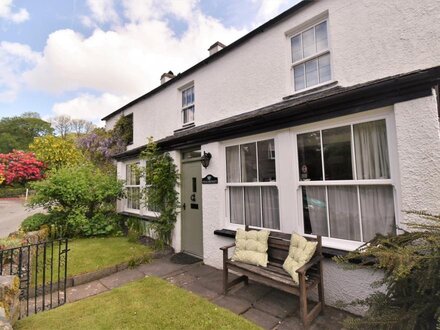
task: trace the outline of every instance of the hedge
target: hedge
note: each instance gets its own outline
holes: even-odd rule
[[[0,198],[4,198],[17,197],[24,196],[26,193],[26,188],[22,187],[1,187],[0,190]]]

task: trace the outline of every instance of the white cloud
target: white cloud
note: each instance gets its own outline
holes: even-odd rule
[[[29,46],[24,44],[7,42],[4,41],[0,43],[0,102],[13,102],[21,88],[23,83],[21,75],[22,71],[35,65],[41,58],[40,54],[31,50]]]
[[[274,17],[282,11],[288,7],[292,5],[292,0],[253,0],[260,3],[256,18],[257,23],[260,24]],[[298,0],[294,2],[300,2]]]
[[[57,94],[88,89],[101,96],[83,94],[67,102],[55,104],[52,110],[57,114],[67,114],[73,117],[80,117],[92,120],[99,118],[115,110],[127,102],[159,85],[160,75],[170,70],[176,73],[182,72],[197,62],[208,56],[207,48],[216,41],[229,44],[247,32],[254,22],[249,22],[248,28],[239,29],[232,27],[226,27],[218,20],[203,13],[198,0],[123,0],[118,2],[111,0],[86,0],[91,14],[81,19],[83,23],[94,29],[92,34],[87,37],[70,29],[57,30],[48,37],[42,56],[23,49],[8,50],[21,54],[22,59],[29,59],[35,63],[33,68],[21,75],[29,88]],[[289,0],[251,0],[259,3],[258,20],[271,18]],[[170,26],[169,19],[174,19],[186,24],[187,28],[184,32],[177,35]]]
[[[90,94],[82,94],[75,98],[64,102],[54,104],[52,111],[57,115],[67,115],[75,119],[84,119],[92,121],[100,125],[99,119],[108,114],[109,109],[117,109],[131,100],[127,97],[114,95],[109,93],[105,93],[99,96],[95,96]]]
[[[13,11],[13,7],[12,0],[0,0],[0,18],[11,21],[14,23],[21,23],[29,19],[29,14],[27,10],[23,8],[18,9],[17,11]]]

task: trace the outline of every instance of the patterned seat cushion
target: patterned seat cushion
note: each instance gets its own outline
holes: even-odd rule
[[[296,271],[298,269],[307,263],[313,256],[316,250],[317,242],[310,242],[306,239],[294,232],[291,237],[290,245],[289,249],[289,253],[282,267],[292,276],[293,281],[297,284],[299,283],[299,277]]]
[[[268,249],[268,239],[270,232],[266,230],[256,231],[255,230],[247,231],[240,229],[238,229],[236,233],[236,245],[232,260],[259,266],[267,267],[268,257],[267,251]]]

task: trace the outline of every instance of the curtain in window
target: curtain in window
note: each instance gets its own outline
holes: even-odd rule
[[[227,182],[240,182],[240,174],[239,153],[239,147],[237,146],[233,146],[231,147],[227,147],[226,150],[226,155],[227,177]]]
[[[261,217],[260,194],[260,187],[244,187],[245,214],[245,223],[250,226],[261,227]]]
[[[385,234],[395,233],[395,218],[394,207],[393,188],[390,186],[364,186],[359,188],[360,190],[360,195],[363,229],[363,240],[366,242],[372,240],[377,233]]]
[[[241,187],[229,187],[230,205],[230,222],[232,223],[239,224],[243,224],[243,188]]]
[[[353,125],[357,175],[358,179],[389,179],[390,177],[389,159],[388,150],[385,120],[380,120],[359,124]]]
[[[276,187],[261,187],[262,201],[263,225],[263,227],[267,228],[276,229],[280,229],[279,208],[278,195],[278,191]]]
[[[329,213],[330,231],[331,237],[359,241],[361,240],[360,230],[359,215],[357,192],[357,187],[349,186],[338,186],[336,187],[328,186],[328,201]]]
[[[325,187],[319,187],[307,186],[309,187],[304,187],[305,191],[307,207],[311,228],[311,232],[316,235],[328,236],[327,220],[326,209],[326,202]]]

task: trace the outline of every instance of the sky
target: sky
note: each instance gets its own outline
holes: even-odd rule
[[[217,40],[228,45],[256,27],[297,3],[298,0],[39,0],[0,0],[0,117],[17,116],[25,112],[38,112],[44,120],[59,115],[89,120],[101,126],[101,118],[159,85],[161,74],[172,70],[175,74],[182,72],[208,56],[207,48]]]

